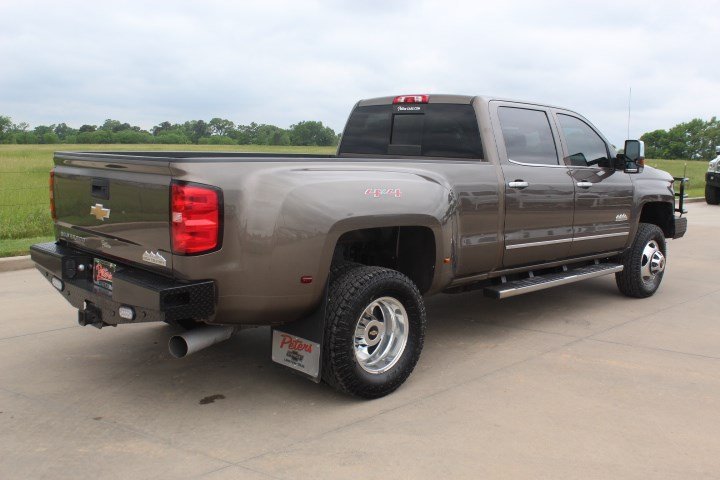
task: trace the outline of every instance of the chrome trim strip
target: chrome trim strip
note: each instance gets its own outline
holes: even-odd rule
[[[538,246],[542,246],[563,243],[567,243],[572,242],[572,238],[566,238],[568,239],[563,239],[543,241],[519,244],[509,245],[505,245],[507,250],[530,247]]]
[[[630,235],[629,232],[619,232],[615,233],[595,235],[565,239],[542,241],[510,245],[505,245],[507,250],[530,247],[541,246],[585,240],[591,240]]]
[[[626,231],[627,232],[621,232],[605,234],[595,235],[580,237],[574,237],[573,241],[590,240],[615,237],[624,236],[628,236],[630,232]]]
[[[527,163],[514,160],[508,157],[507,160],[511,163],[517,165],[533,167],[543,167],[562,168],[566,168],[564,169],[570,168],[566,165],[560,164],[556,162],[557,163],[551,164],[539,164]]]

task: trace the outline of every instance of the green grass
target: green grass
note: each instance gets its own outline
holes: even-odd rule
[[[646,164],[666,171],[676,177],[680,177],[684,176],[690,179],[686,187],[686,193],[691,197],[703,197],[705,186],[705,174],[709,165],[707,161],[664,160],[663,160],[648,159]],[[680,188],[676,183],[676,189]]]
[[[26,253],[30,244],[45,240],[53,235],[49,211],[48,190],[48,173],[53,165],[53,152],[63,150],[115,150],[176,151],[180,150],[195,151],[233,151],[237,152],[331,154],[335,151],[335,147],[297,147],[251,146],[179,145],[162,145],[144,144],[142,145],[0,145],[0,256],[5,256]],[[647,160],[647,164],[667,171],[675,176],[682,176],[685,169],[690,180],[688,193],[692,196],[704,196],[704,175],[707,168],[707,161],[659,160]]]
[[[0,257],[4,257],[22,255],[27,255],[28,253],[29,246],[33,244],[53,241],[55,237],[49,236],[40,236],[38,237],[16,239],[4,239],[0,240]]]

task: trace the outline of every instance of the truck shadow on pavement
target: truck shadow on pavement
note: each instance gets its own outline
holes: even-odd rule
[[[258,401],[268,400],[269,404],[278,405],[278,399],[293,398],[292,403],[319,402],[327,406],[354,403],[354,399],[335,392],[326,385],[317,385],[270,361],[270,329],[266,327],[244,330],[229,340],[182,359],[172,359],[167,350],[167,341],[178,329],[165,325],[151,324],[102,329],[100,341],[85,340],[100,357],[80,370],[94,378],[113,378],[113,385],[124,385],[120,392],[112,385],[113,394],[137,396],[148,399],[162,397],[164,401],[192,402],[199,408],[239,408],[246,403],[256,409]],[[626,317],[613,312],[614,307],[627,300],[619,295],[613,282],[605,278],[580,284],[500,301],[484,298],[481,291],[431,297],[427,299],[428,327],[424,350],[417,368],[409,381],[409,386],[422,382],[436,383],[432,378],[434,371],[450,368],[463,369],[461,363],[472,360],[473,354],[501,346],[508,348],[527,348],[518,344],[518,334],[530,341],[545,341],[544,337],[552,337],[555,341],[568,342],[624,322]],[[585,313],[587,305],[596,305],[599,299],[607,305],[602,311],[594,310],[591,314]],[[97,388],[107,383],[104,379]],[[475,368],[469,362],[467,368]]]

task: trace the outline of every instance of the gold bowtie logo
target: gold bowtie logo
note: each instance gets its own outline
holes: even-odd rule
[[[94,216],[98,220],[104,221],[104,219],[109,218],[110,214],[110,209],[104,208],[102,204],[96,204],[90,208],[90,214]]]

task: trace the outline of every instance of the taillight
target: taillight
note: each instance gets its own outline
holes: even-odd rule
[[[54,171],[50,171],[49,182],[49,189],[50,209],[51,217],[53,221],[57,221],[57,216],[56,211],[54,195]]]
[[[215,188],[193,184],[172,183],[171,202],[172,246],[173,253],[182,255],[205,253],[217,249],[220,244],[220,230],[222,199],[220,190]]]
[[[404,103],[429,103],[429,95],[425,94],[420,95],[410,95],[398,96],[393,99],[393,104]]]

